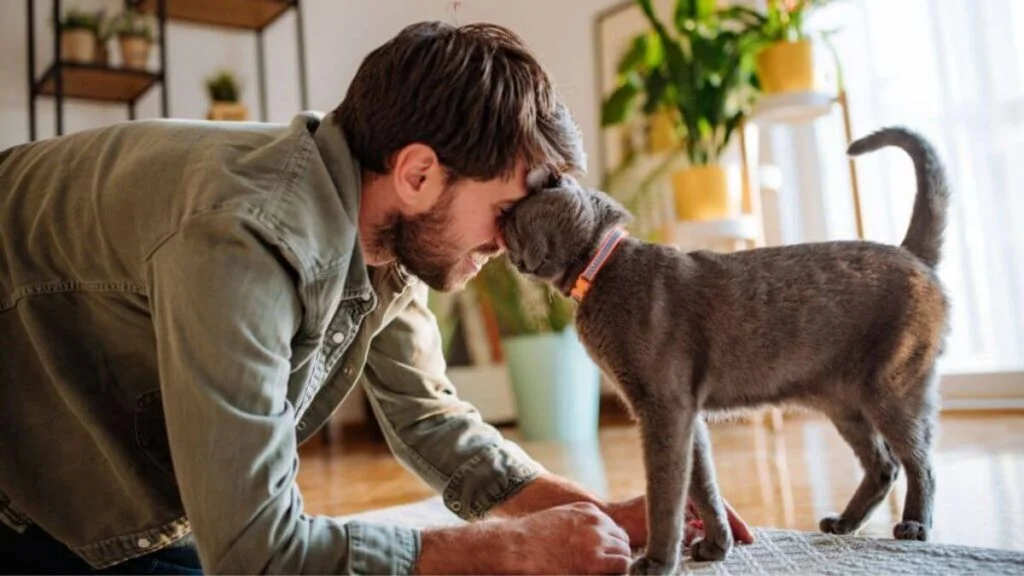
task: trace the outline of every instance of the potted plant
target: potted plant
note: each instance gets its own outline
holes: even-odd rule
[[[677,153],[668,155],[647,181],[676,166],[679,154],[687,160],[686,166],[671,173],[678,220],[701,220],[727,217],[730,210],[727,174],[720,161],[735,132],[749,114],[758,92],[755,63],[760,34],[731,9],[718,9],[714,0],[676,0],[672,32],[660,22],[649,0],[636,0],[653,29],[638,36],[619,64],[619,84],[603,104],[602,125],[609,126],[629,121],[639,108],[649,117],[668,119],[680,143]]]
[[[146,69],[149,57],[153,42],[153,27],[150,21],[138,11],[132,10],[124,10],[112,24],[112,31],[118,37],[123,67],[138,69]]]
[[[815,88],[815,64],[814,45],[804,29],[805,18],[814,10],[827,4],[832,0],[767,0],[767,13],[763,14],[743,9],[738,10],[748,18],[748,22],[760,30],[763,46],[757,57],[757,73],[762,91],[767,94],[776,94],[809,91]]]
[[[96,14],[91,13],[72,8],[67,10],[61,23],[61,58],[65,61],[85,63],[95,62],[99,22]]]
[[[230,120],[243,121],[248,118],[248,108],[240,102],[240,94],[241,90],[240,83],[234,73],[229,70],[223,69],[206,78],[206,84],[207,92],[211,102],[207,117],[211,120]]]
[[[520,432],[526,440],[571,442],[593,440],[597,435],[600,398],[600,372],[585,350],[572,324],[574,304],[548,285],[529,281],[514,271],[505,258],[494,258],[486,265],[469,286],[493,311],[501,338],[502,348],[510,373]]]

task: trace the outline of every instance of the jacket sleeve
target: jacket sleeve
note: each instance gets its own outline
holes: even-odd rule
[[[464,520],[483,518],[493,506],[508,498],[540,474],[543,468],[514,443],[502,437],[499,431],[483,421],[477,409],[457,396],[455,389],[447,377],[438,325],[427,305],[428,287],[416,280],[409,288],[413,293],[408,302],[374,339],[369,350],[363,382],[370,403],[390,448],[403,464],[441,494],[447,507]]]
[[[208,214],[194,217],[152,254],[147,268],[166,426],[175,475],[185,511],[190,520],[204,570],[210,573],[411,573],[419,552],[420,533],[414,529],[352,521],[345,524],[331,518],[305,515],[296,479],[298,467],[294,410],[286,395],[290,364],[290,343],[299,328],[302,310],[291,268],[257,223],[237,215]]]

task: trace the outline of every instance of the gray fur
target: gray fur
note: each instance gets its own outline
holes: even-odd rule
[[[902,466],[908,471],[908,489],[902,521],[893,529],[896,538],[925,540],[931,527],[935,481],[930,458],[938,400],[934,370],[947,330],[947,300],[934,268],[939,259],[948,193],[943,167],[930,146],[919,136],[903,129],[886,129],[852,144],[851,155],[892,144],[908,151],[916,166],[919,185],[911,224],[902,247],[853,240],[767,248],[724,254],[702,251],[688,253],[631,238],[625,239],[596,278],[593,287],[576,311],[576,329],[589,354],[617,384],[620,394],[640,426],[647,480],[649,541],[645,554],[630,570],[635,573],[672,572],[678,567],[684,528],[685,496],[689,493],[705,525],[705,540],[694,545],[692,552],[697,559],[722,559],[734,545],[716,483],[704,415],[769,405],[795,405],[817,410],[830,417],[865,469],[865,476],[843,513],[820,521],[823,531],[843,534],[855,532],[889,492]],[[509,258],[519,271],[552,284],[567,294],[609,227],[629,222],[630,215],[604,192],[583,189],[570,178],[560,178],[518,204],[503,225]]]

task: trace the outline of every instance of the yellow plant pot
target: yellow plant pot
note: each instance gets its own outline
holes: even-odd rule
[[[814,89],[814,61],[812,44],[808,39],[796,42],[780,41],[769,46],[760,52],[757,57],[757,73],[764,93],[773,94],[807,91]]]
[[[249,114],[248,108],[243,104],[234,102],[213,101],[207,114],[207,119],[218,121],[247,121]]]
[[[679,143],[678,138],[675,132],[675,124],[669,112],[661,110],[652,115],[648,133],[649,153],[656,154],[678,147]]]
[[[674,191],[676,215],[679,220],[709,220],[723,218],[729,216],[729,195],[727,173],[722,166],[709,165],[693,167],[673,173],[672,180]]]
[[[92,31],[83,29],[73,29],[61,31],[61,59],[70,62],[90,63],[94,62],[96,55],[96,36]]]
[[[122,58],[122,63],[124,67],[135,69],[145,69],[148,63],[150,50],[152,43],[147,38],[126,36],[119,39]]]

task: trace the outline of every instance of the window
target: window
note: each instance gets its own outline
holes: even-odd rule
[[[854,138],[886,125],[904,125],[927,135],[945,162],[953,191],[943,260],[938,270],[952,302],[951,331],[946,353],[939,365],[942,374],[1020,371],[1024,368],[1024,159],[1024,2],[1017,0],[986,0],[979,2],[952,2],[945,0],[845,0],[827,7],[810,22],[826,29],[838,24],[844,29],[833,38],[845,74]],[[780,225],[784,242],[853,237],[854,233],[842,123],[838,114],[780,136],[774,129],[770,135],[773,158],[786,171],[792,202],[781,202]],[[911,163],[901,150],[883,150],[856,160],[866,239],[898,244],[907,230],[916,185]],[[787,210],[800,212],[798,218],[785,214]]]

